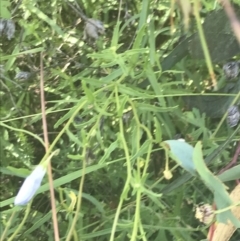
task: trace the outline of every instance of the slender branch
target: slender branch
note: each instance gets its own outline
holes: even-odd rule
[[[41,53],[40,62],[40,81],[41,101],[42,120],[43,124],[43,132],[44,136],[45,148],[46,152],[48,152],[49,146],[48,134],[45,107],[44,85],[43,66],[43,53]],[[48,175],[50,194],[51,198],[52,216],[54,229],[54,233],[55,241],[60,241],[59,236],[59,230],[58,225],[56,208],[55,201],[55,197],[54,193],[53,182],[52,171],[51,162],[49,162],[48,167]]]
[[[237,17],[233,8],[231,5],[230,1],[228,0],[219,0],[219,1],[222,5],[225,11],[227,16],[228,16],[232,29],[239,43],[240,43],[240,22]]]
[[[79,215],[81,207],[82,195],[84,182],[85,176],[86,162],[85,157],[86,159],[86,145],[83,151],[83,156],[82,173],[83,173],[82,176],[79,186],[79,190],[78,194],[77,205],[75,215],[71,225],[71,227],[69,231],[67,236],[66,241],[70,241],[72,236],[75,232],[75,227],[78,220]]]

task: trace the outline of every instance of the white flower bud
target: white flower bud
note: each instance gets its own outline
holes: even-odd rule
[[[40,186],[43,178],[46,172],[46,170],[42,165],[38,165],[32,172],[24,181],[16,197],[15,196],[14,204],[17,205],[26,205],[32,198]]]

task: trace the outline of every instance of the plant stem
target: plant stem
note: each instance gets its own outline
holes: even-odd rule
[[[199,4],[200,6],[199,0],[194,0],[194,13],[197,24],[198,31],[201,43],[205,58],[209,72],[210,76],[211,76],[212,82],[215,91],[216,89],[217,91],[217,83],[213,69],[211,58],[209,53],[208,48],[205,37],[201,22],[201,21],[199,13]]]
[[[16,211],[14,211],[11,216],[8,222],[7,223],[7,224],[3,233],[1,237],[0,241],[3,241],[5,236],[6,235],[9,228],[10,228],[12,220],[15,215]]]

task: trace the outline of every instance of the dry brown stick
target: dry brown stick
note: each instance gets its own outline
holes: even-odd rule
[[[49,148],[48,132],[47,128],[47,124],[45,108],[45,104],[44,87],[43,65],[43,53],[41,53],[40,60],[40,84],[41,102],[42,120],[43,126],[43,130],[45,146],[45,151],[47,152]],[[57,217],[56,207],[55,202],[55,198],[53,184],[52,169],[51,164],[51,160],[48,165],[48,175],[50,194],[51,199],[52,215],[54,231],[54,240],[56,241],[60,241],[59,236],[59,231]]]
[[[231,24],[232,29],[240,45],[240,22],[237,17],[233,8],[231,5],[230,1],[228,0],[219,0],[219,1],[222,5],[226,13],[226,14],[228,17]]]

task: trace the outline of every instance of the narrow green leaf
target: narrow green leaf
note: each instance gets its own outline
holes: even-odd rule
[[[141,29],[143,25],[145,25],[147,23],[147,19],[148,15],[149,5],[150,1],[146,0],[143,0],[142,3],[141,9],[139,22],[138,29]]]
[[[159,122],[155,116],[154,118],[155,133],[155,140],[158,144],[159,143],[162,141],[162,135],[161,126]]]
[[[55,129],[59,127],[62,123],[69,119],[76,110],[78,106],[75,106],[69,110],[66,114],[55,123],[54,128]]]
[[[116,48],[118,45],[119,35],[119,31],[120,23],[122,22],[117,22],[117,24],[115,25],[113,34],[111,42],[111,47],[112,47]]]
[[[162,97],[159,96],[163,95],[162,89],[159,83],[158,82],[154,72],[153,71],[151,66],[149,65],[148,64],[146,71],[146,75],[155,93],[158,97],[159,103],[161,106],[165,107],[166,105],[165,99]]]
[[[155,36],[154,31],[155,31],[154,26],[154,22],[153,18],[150,22],[149,27],[150,32],[148,40],[149,42],[149,46],[150,52],[149,54],[150,58],[150,62],[152,66],[154,65],[156,57],[155,58],[156,54],[155,41]]]
[[[119,69],[113,71],[105,77],[101,78],[100,81],[102,81],[104,83],[108,83],[112,82],[112,81],[117,79],[123,74],[123,70],[121,68],[117,68]]]
[[[82,87],[84,91],[89,102],[92,103],[94,102],[94,96],[92,92],[87,86],[85,81],[82,81]]]
[[[99,165],[100,163],[101,165],[105,163],[106,159],[109,158],[110,154],[117,148],[119,147],[119,143],[118,139],[116,140],[112,143],[111,144],[107,149],[106,151],[105,149],[105,152],[103,156],[99,161]]]
[[[223,182],[224,182],[240,179],[240,165],[236,165],[238,166],[235,166],[226,171],[219,175],[218,176],[219,179]]]
[[[2,61],[8,59],[13,59],[11,58],[16,57],[27,54],[31,54],[43,51],[45,49],[43,48],[42,47],[29,50],[24,51],[22,52],[18,52],[18,49],[16,45],[16,47],[11,55],[1,56],[0,57],[0,61]],[[9,61],[9,64],[7,64],[7,69],[5,68],[6,71],[11,65]],[[14,60],[9,60],[12,61]]]
[[[144,47],[142,45],[141,47],[143,36],[144,38],[145,34],[146,25],[144,25],[138,30],[137,35],[133,44],[132,50],[133,49],[140,49]],[[136,59],[135,58],[133,62],[135,62]],[[134,57],[137,58],[137,57],[138,56]],[[138,52],[139,54],[139,51]]]
[[[31,172],[32,171],[27,170],[29,169],[23,168],[17,168],[10,166],[6,166],[8,167],[0,167],[0,172],[4,174],[15,176],[26,178]]]

